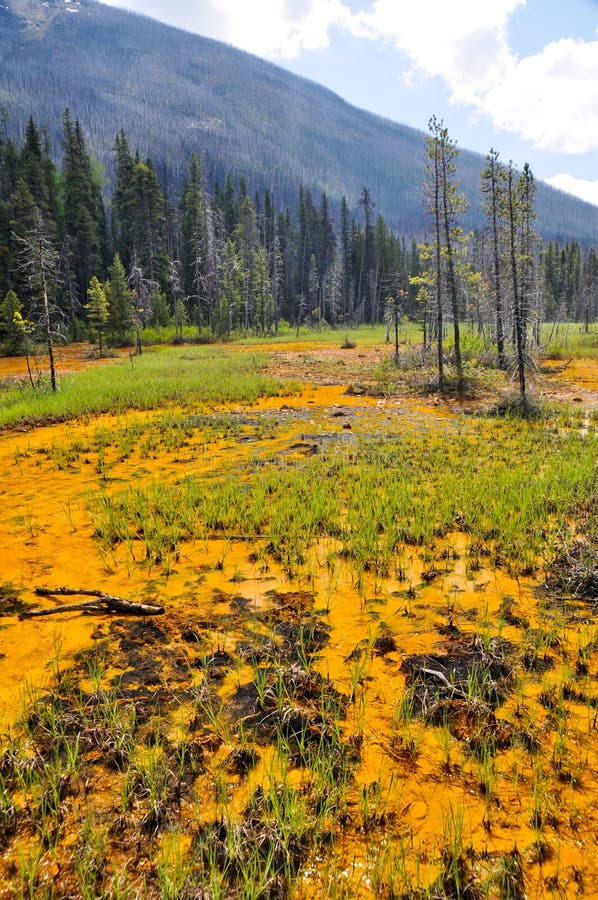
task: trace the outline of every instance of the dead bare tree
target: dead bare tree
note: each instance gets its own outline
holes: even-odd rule
[[[41,328],[48,351],[51,385],[53,393],[57,391],[56,370],[54,352],[54,340],[61,335],[60,325],[63,315],[54,299],[59,279],[59,256],[52,241],[41,211],[37,207],[32,227],[22,236],[12,234],[20,248],[20,261],[19,270],[24,273],[28,281],[32,299],[30,317]]]

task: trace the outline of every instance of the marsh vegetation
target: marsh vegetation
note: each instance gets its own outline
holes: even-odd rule
[[[598,821],[595,804],[598,649],[598,494],[595,362],[536,374],[539,417],[488,415],[503,398],[503,374],[476,382],[473,401],[424,393],[425,370],[387,365],[386,352],[357,337],[354,349],[325,344],[157,352],[90,371],[61,378],[61,390],[34,409],[25,388],[12,388],[3,398],[5,431],[0,436],[3,544],[11,547],[3,562],[0,708],[5,726],[0,754],[0,897],[167,898],[216,897],[520,897],[595,893],[598,871],[591,846]],[[166,607],[156,620],[72,613],[35,621],[15,617],[39,583],[94,588]]]

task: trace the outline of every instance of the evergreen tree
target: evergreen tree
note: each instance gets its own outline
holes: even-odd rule
[[[346,323],[353,319],[353,310],[354,304],[353,289],[354,283],[352,261],[351,232],[351,226],[349,212],[346,197],[343,195],[341,203],[340,253],[341,277],[341,319]]]
[[[154,295],[159,291],[159,286],[156,281],[146,278],[136,252],[134,252],[127,278],[131,299],[131,319],[135,334],[135,347],[137,355],[142,355],[142,329],[149,323],[152,313],[152,302]]]
[[[101,273],[105,262],[106,244],[106,227],[105,214],[100,185],[95,178],[91,159],[86,150],[85,140],[79,121],[72,122],[70,112],[66,108],[63,119],[63,151],[64,157],[62,174],[64,198],[64,220],[65,232],[68,240],[69,266],[73,273],[78,295],[82,297],[94,273]]]
[[[374,229],[372,222],[374,205],[369,191],[364,185],[358,204],[363,211],[364,219],[364,231],[363,254],[359,282],[359,292],[364,310],[365,320],[373,323],[375,319],[376,278],[375,273],[376,264],[375,257]]]
[[[112,233],[114,249],[118,254],[126,271],[129,265],[133,247],[134,212],[133,183],[133,174],[135,161],[129,149],[128,137],[122,128],[115,139],[114,150],[116,157],[116,181],[112,199]]]
[[[187,320],[187,315],[184,300],[183,278],[182,265],[179,259],[171,259],[169,262],[169,284],[172,303],[173,318],[175,326],[175,342],[180,342],[183,338],[183,327]]]
[[[21,330],[18,326],[19,317],[15,318],[16,313],[22,318],[23,305],[14,290],[9,289],[6,294],[0,305],[0,341],[2,341],[2,349],[4,354],[11,355],[18,353],[21,348],[21,342],[22,334]]]
[[[257,224],[257,216],[254,204],[246,191],[240,201],[238,209],[238,220],[234,233],[234,239],[241,267],[243,279],[243,318],[242,327],[247,331],[256,327],[255,295],[255,269],[256,257],[259,246],[259,236]]]
[[[136,263],[142,270],[149,281],[165,285],[167,281],[168,260],[165,250],[165,202],[156,173],[150,160],[143,163],[137,159],[133,167],[129,208],[131,215],[130,225],[131,245],[130,249],[131,255],[136,257]]]
[[[315,256],[314,252],[317,240],[318,214],[309,191],[300,184],[299,193],[299,208],[298,217],[299,221],[298,248],[298,280],[297,289],[299,294],[306,297],[309,295],[312,276],[311,266]]]
[[[232,177],[229,172],[226,176],[224,190],[222,194],[222,210],[224,221],[225,230],[227,235],[232,237],[237,221],[235,197],[235,192]]]
[[[288,207],[284,214],[279,214],[278,221],[277,235],[280,247],[281,260],[280,293],[284,295],[285,300],[281,310],[281,315],[290,322],[295,321],[297,314],[297,286],[298,256],[297,252],[298,240],[297,232]]]
[[[439,313],[439,332],[442,328],[441,310],[442,306],[441,287],[443,275],[449,300],[453,324],[455,362],[459,388],[463,385],[463,369],[460,345],[460,317],[457,268],[459,260],[464,254],[466,238],[458,219],[468,206],[465,196],[460,192],[456,174],[456,161],[459,151],[442,122],[433,117],[429,123],[430,136],[426,139],[432,184],[430,194],[435,225],[437,289],[437,298]],[[442,336],[439,334],[439,378],[441,390],[443,386],[442,359]]]
[[[26,126],[25,137],[19,161],[19,175],[29,191],[35,205],[42,213],[47,220],[50,214],[50,193],[49,189],[46,164],[42,148],[42,139],[39,131],[32,117],[30,117]]]
[[[109,309],[108,302],[104,288],[95,275],[91,279],[87,292],[88,302],[85,306],[90,323],[98,336],[100,355],[103,351],[103,336],[109,317]]]
[[[182,229],[184,245],[184,266],[188,293],[196,302],[197,323],[200,330],[205,324],[213,329],[217,298],[217,251],[213,212],[206,191],[203,177],[197,156],[192,154],[189,165],[189,176],[183,193],[182,210]]]
[[[132,325],[133,318],[133,301],[131,292],[128,286],[126,272],[119,255],[116,254],[112,264],[108,270],[108,281],[103,285],[108,305],[108,314],[107,329],[112,345],[121,345],[126,341]]]
[[[545,299],[545,309],[547,317],[550,320],[556,316],[559,296],[559,258],[557,246],[551,239],[545,244],[542,256],[543,280],[543,287]]]
[[[271,290],[271,284],[265,250],[262,246],[254,254],[253,275],[253,307],[255,311],[255,322],[254,326],[259,333],[265,334],[270,332],[274,316],[274,302]]]
[[[225,337],[229,337],[234,328],[239,328],[243,325],[241,312],[242,300],[242,267],[236,251],[236,245],[232,239],[228,239],[225,244],[219,260],[219,303],[218,314],[216,318],[216,334]]]
[[[496,337],[499,368],[504,369],[506,365],[505,348],[504,317],[501,274],[502,270],[501,260],[503,253],[502,245],[504,238],[504,223],[502,215],[504,208],[504,194],[506,182],[506,172],[504,166],[500,163],[498,152],[491,148],[486,158],[486,165],[481,175],[482,183],[481,189],[484,199],[482,205],[482,210],[487,217],[491,246],[494,302],[496,330]]]
[[[516,183],[512,162],[508,164],[505,203],[505,213],[507,219],[509,254],[512,289],[513,317],[519,387],[522,401],[526,404],[526,334],[529,317],[529,305],[531,281],[534,264],[534,251],[536,241],[532,226],[534,217],[535,184],[530,167],[526,163],[521,175]]]
[[[321,200],[317,225],[316,259],[317,263],[319,312],[321,320],[326,318],[326,290],[327,278],[335,259],[336,243],[333,223],[330,216],[327,196],[323,192]]]
[[[433,216],[434,230],[434,240],[431,250],[434,260],[434,283],[437,341],[438,386],[441,393],[444,389],[444,353],[443,344],[444,320],[442,279],[443,275],[442,258],[442,214],[441,207],[442,197],[441,182],[442,178],[441,149],[439,137],[440,124],[434,116],[429,123],[430,137],[426,138],[427,157],[426,172],[427,176],[426,187],[427,211]]]
[[[582,319],[584,323],[584,327],[586,334],[589,330],[589,325],[591,320],[595,319],[598,311],[598,256],[594,248],[590,248],[584,263],[582,281]]]

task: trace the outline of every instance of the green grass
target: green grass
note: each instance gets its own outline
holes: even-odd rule
[[[589,358],[594,359],[598,358],[598,325],[594,323],[590,324],[588,332],[585,331],[585,326],[580,323],[563,323],[559,324],[545,323],[542,327],[541,334],[542,346],[540,355],[547,359],[564,360],[572,358]]]
[[[277,395],[292,390],[278,380],[261,374],[265,356],[229,353],[221,347],[164,348],[101,367],[60,377],[58,393],[54,394],[46,387],[35,390],[23,383],[0,392],[0,428],[23,424],[40,424],[107,412],[119,413],[130,409],[151,410],[168,404],[193,406],[196,411],[202,406],[228,402],[253,402],[261,396]]]
[[[240,483],[237,476],[215,481],[188,479],[175,486],[159,484],[100,497],[90,503],[98,538],[107,545],[144,539],[146,560],[162,561],[181,541],[199,539],[209,532],[249,540],[264,539],[266,552],[282,563],[289,576],[302,567],[312,546],[325,537],[340,541],[341,553],[359,575],[369,571],[385,576],[401,548],[407,545],[433,548],[435,540],[456,529],[470,534],[473,560],[481,555],[520,574],[532,574],[541,558],[551,557],[552,542],[567,531],[576,502],[595,493],[598,485],[595,463],[598,447],[596,436],[525,423],[497,423],[479,420],[460,433],[433,437],[424,433],[363,443],[349,455],[334,449],[286,473],[261,468]]]
[[[346,337],[358,348],[381,346],[386,343],[387,329],[386,324],[337,325],[333,328],[326,323],[319,327],[302,325],[298,330],[283,321],[276,334],[244,334],[236,333],[231,336],[230,343],[252,346],[256,345],[303,342],[318,344],[333,344],[341,347]],[[158,328],[146,328],[143,332],[144,346],[173,343],[175,335],[174,326],[165,326]],[[400,324],[399,339],[401,345],[422,343],[422,328],[415,321]],[[214,343],[214,339],[206,332],[199,334],[196,326],[186,326],[183,330],[183,340],[187,345]],[[394,332],[391,328],[390,343],[394,344]]]
[[[321,327],[302,325],[299,330],[282,321],[278,333],[270,335],[238,334],[231,335],[230,343],[253,346],[257,345],[302,342],[313,344],[332,343],[340,347],[347,338],[357,348],[381,347],[387,343],[387,333],[390,345],[394,347],[394,331],[391,327],[389,332],[386,324],[363,324],[354,326],[339,324],[333,328],[325,322]],[[550,359],[598,358],[598,323],[591,323],[586,334],[584,323],[566,322],[557,324],[543,323],[541,330],[541,344],[539,356]],[[461,349],[464,359],[485,365],[491,356],[495,365],[496,344],[491,332],[482,335],[478,329],[467,323],[461,323]],[[175,334],[174,325],[143,329],[143,346],[174,344]],[[400,348],[420,346],[422,342],[422,324],[414,322],[401,322],[399,333]],[[183,340],[186,345],[214,344],[214,338],[206,331],[199,334],[197,327],[188,325],[183,328]],[[449,328],[444,343],[445,353],[450,360],[453,348],[453,333]]]

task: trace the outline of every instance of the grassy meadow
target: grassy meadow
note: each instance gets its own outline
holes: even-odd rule
[[[431,898],[595,896],[598,878],[595,859],[598,679],[598,439],[595,404],[542,399],[560,376],[537,374],[537,417],[530,421],[494,414],[511,385],[496,371],[477,379],[472,399],[457,401],[422,392],[423,376],[402,363],[397,378],[382,328],[349,335],[356,347],[341,349],[339,332],[271,348],[258,344],[161,349],[61,378],[57,396],[15,385],[0,392],[0,448],[5,515],[1,540],[12,541],[1,594],[5,727],[0,752],[0,898],[168,898]],[[18,620],[14,612],[64,601],[35,599],[38,584],[84,588],[160,603],[165,613],[149,618],[71,614]],[[10,688],[11,669],[23,647],[30,647],[32,673],[44,648],[43,675],[20,703]],[[563,350],[591,363],[594,335],[568,335]],[[411,352],[406,330],[400,353]]]
[[[288,389],[279,381],[265,376],[261,373],[265,359],[259,355],[231,354],[221,347],[193,347],[189,348],[161,348],[159,352],[147,351],[141,355],[121,359],[108,366],[65,375],[60,381],[60,390],[54,395],[46,384],[37,389],[22,381],[0,392],[0,428],[23,424],[37,424],[99,414],[107,412],[120,413],[130,409],[147,410],[177,404],[211,405],[230,402],[251,402],[261,396],[275,395]]]

